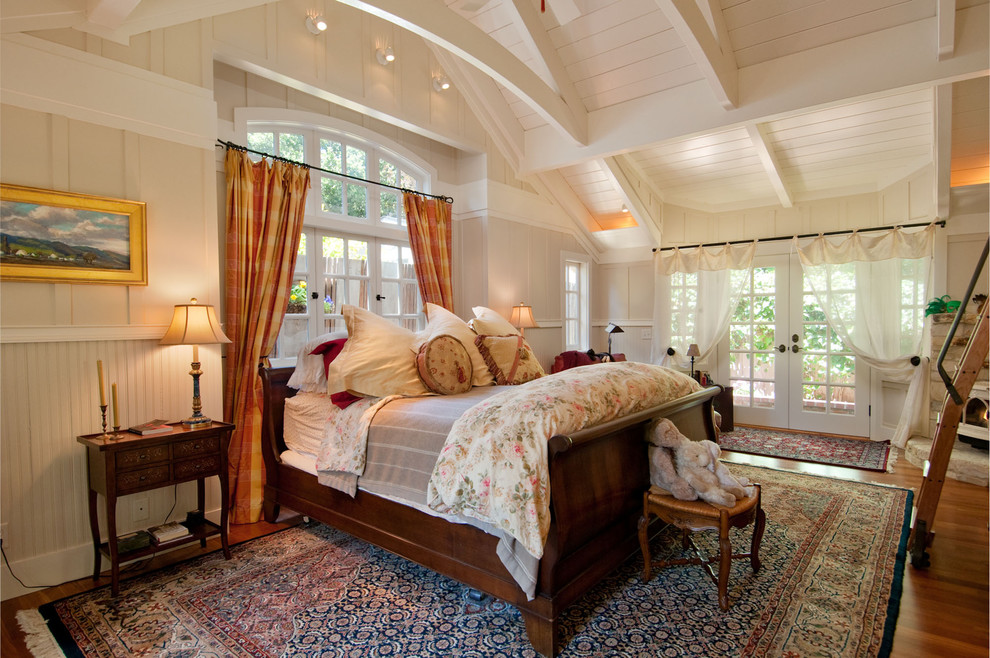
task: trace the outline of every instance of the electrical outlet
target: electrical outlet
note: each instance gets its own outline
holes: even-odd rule
[[[641,340],[652,340],[652,328],[641,328]]]
[[[148,498],[144,496],[135,497],[132,503],[132,520],[136,521],[149,519],[149,509]]]

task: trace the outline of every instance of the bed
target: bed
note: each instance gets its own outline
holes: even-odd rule
[[[685,435],[694,440],[715,439],[712,403],[721,388],[711,387],[566,435],[553,435],[545,445],[549,485],[549,525],[534,573],[535,590],[530,597],[499,556],[500,538],[470,522],[454,522],[430,512],[359,488],[351,494],[321,484],[319,476],[293,464],[284,436],[286,402],[298,393],[289,384],[293,368],[260,368],[263,391],[263,454],[265,465],[264,518],[272,523],[283,507],[335,527],[515,606],[522,614],[530,642],[541,655],[554,657],[561,648],[557,621],[562,611],[638,550],[637,522],[641,513],[642,493],[650,485],[644,433],[653,418],[670,418]],[[612,364],[598,364],[585,368],[611,368]]]

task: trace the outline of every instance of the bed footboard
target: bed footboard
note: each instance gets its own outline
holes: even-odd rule
[[[282,433],[285,400],[295,392],[286,385],[293,369],[260,369],[264,396],[262,448],[266,470],[264,505],[266,520],[273,520],[281,505],[332,526],[514,605],[522,614],[533,649],[546,656],[555,656],[567,638],[560,638],[558,619],[562,611],[638,550],[637,522],[641,512],[642,493],[649,485],[649,471],[644,434],[651,419],[668,416],[691,439],[715,438],[711,402],[721,389],[714,386],[671,403],[570,435],[551,438],[548,451],[551,486],[551,528],[540,567],[536,598],[529,601],[495,554],[496,538],[470,525],[451,523],[401,504],[359,490],[355,498],[319,484],[316,477],[282,463],[280,456],[285,449]]]

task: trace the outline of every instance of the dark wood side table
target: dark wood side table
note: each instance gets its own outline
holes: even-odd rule
[[[733,386],[723,386],[721,391],[713,400],[713,407],[721,416],[721,421],[720,432],[726,432],[733,431],[734,427],[733,408]]]
[[[231,558],[227,530],[229,496],[227,455],[233,424],[214,421],[201,427],[188,428],[179,423],[173,423],[171,433],[143,436],[122,431],[120,439],[107,439],[98,434],[80,436],[76,439],[87,448],[89,488],[89,514],[94,546],[94,580],[100,577],[101,553],[108,556],[111,563],[112,593],[115,597],[119,592],[119,566],[121,562],[136,559],[164,549],[199,540],[201,547],[206,547],[206,538],[219,534],[225,558]],[[116,519],[117,497],[196,480],[198,509],[205,510],[205,477],[218,476],[221,490],[221,509],[219,526],[205,519],[202,525],[190,528],[190,535],[161,543],[122,552],[118,550]],[[97,494],[104,495],[108,528],[108,541],[101,543],[98,517]]]

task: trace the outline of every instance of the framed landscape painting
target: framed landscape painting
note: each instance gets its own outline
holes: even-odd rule
[[[147,285],[145,204],[140,202],[0,184],[0,278],[15,281]]]

